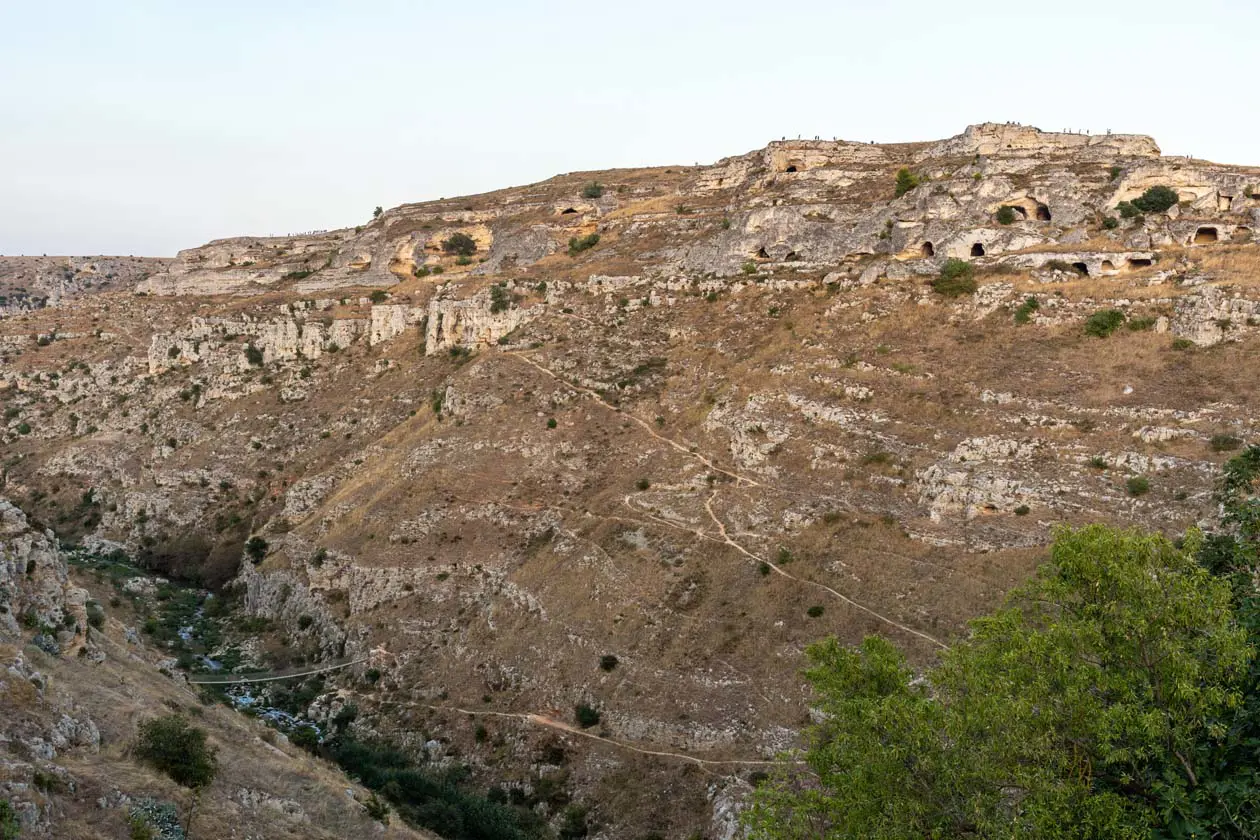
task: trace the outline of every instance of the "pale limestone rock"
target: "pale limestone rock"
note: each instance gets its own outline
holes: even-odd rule
[[[13,637],[23,633],[22,621],[27,621],[38,627],[51,629],[63,654],[73,655],[83,647],[87,640],[86,590],[71,584],[66,565],[52,531],[41,533],[30,527],[23,512],[4,499],[0,499],[0,633]]]
[[[535,309],[522,309],[515,304],[500,312],[491,312],[492,300],[487,290],[465,300],[453,300],[434,297],[428,307],[425,349],[426,355],[432,355],[454,347],[476,348],[495,344],[500,339],[536,315]]]

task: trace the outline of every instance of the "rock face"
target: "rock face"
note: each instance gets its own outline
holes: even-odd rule
[[[506,191],[396,207],[360,227],[293,237],[224,239],[188,251],[136,293],[106,291],[0,320],[3,491],[63,539],[187,559],[204,576],[233,586],[309,659],[381,651],[379,683],[332,674],[313,706],[322,718],[353,703],[363,721],[438,761],[465,764],[477,783],[532,795],[565,775],[568,798],[592,809],[609,839],[732,833],[754,765],[719,764],[701,781],[690,760],[765,761],[789,746],[810,705],[799,681],[800,649],[819,636],[889,635],[918,663],[1031,572],[1056,523],[1125,522],[1174,534],[1214,514],[1213,483],[1232,446],[1258,439],[1260,260],[1254,238],[1260,203],[1256,170],[1163,156],[1149,137],[1042,132],[1025,126],[982,124],[941,142],[888,144],[789,139],[706,166],[574,173]],[[28,642],[42,625],[61,626],[76,600],[38,560],[56,542],[17,526],[5,562],[11,618]],[[1117,209],[1153,186],[1170,186],[1181,200],[1162,214]],[[601,710],[600,742],[564,730],[578,703]],[[974,291],[940,283],[948,259],[967,261]],[[268,546],[256,564],[239,562],[254,535]],[[902,167],[919,185],[895,195]]]
[[[88,257],[26,257],[0,256],[0,317],[49,306],[55,306],[83,295],[132,288],[153,274],[165,271],[172,261],[168,259],[100,256]]]
[[[76,654],[84,644],[87,631],[86,590],[70,584],[65,563],[60,554],[55,536],[51,531],[39,532],[30,527],[23,512],[4,499],[0,499],[0,634],[14,637],[26,632],[34,632],[49,640],[45,644],[67,654]]]
[[[426,318],[425,353],[431,355],[456,347],[476,348],[495,344],[529,319],[533,310],[505,306],[498,311],[489,292],[482,292],[470,299],[456,300],[435,297],[430,303]]]

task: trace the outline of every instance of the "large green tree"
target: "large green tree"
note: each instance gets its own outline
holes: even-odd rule
[[[969,634],[918,677],[898,650],[886,641],[870,637],[856,650],[830,639],[810,646],[807,676],[815,691],[820,723],[809,730],[803,770],[784,774],[759,790],[747,818],[755,836],[767,838],[1114,838],[1255,836],[1254,804],[1247,811],[1247,795],[1256,790],[1255,752],[1249,764],[1242,764],[1254,734],[1255,632],[1243,606],[1255,582],[1244,582],[1241,529],[1235,522],[1231,533],[1206,540],[1193,531],[1181,544],[1138,531],[1094,526],[1058,532],[1047,565],[996,614],[971,622]],[[1223,555],[1228,574],[1215,573],[1199,560],[1211,548]]]

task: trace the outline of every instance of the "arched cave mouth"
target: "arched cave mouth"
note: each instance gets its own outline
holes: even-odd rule
[[[576,214],[577,210],[571,207],[565,209],[561,211],[561,215],[565,215]]]
[[[1072,268],[1079,274],[1083,276],[1089,276],[1090,272],[1089,273],[1088,265],[1084,262],[1072,262]]]
[[[1100,270],[1105,271],[1115,271],[1116,269],[1115,265],[1109,260],[1103,260],[1100,266]]]
[[[1147,268],[1154,264],[1151,259],[1143,258],[1129,258],[1127,261],[1128,266],[1132,269],[1138,269]]]
[[[787,173],[794,173],[798,172],[798,167],[795,165],[789,165],[784,171]]]
[[[754,256],[758,259],[767,260],[771,259],[769,255],[764,247],[760,247]]]
[[[922,244],[920,251],[922,257],[930,258],[935,256],[935,249],[933,243],[929,241],[927,241]]]
[[[1219,233],[1216,227],[1205,226],[1197,228],[1193,241],[1194,244],[1203,244],[1217,242],[1219,239]]]
[[[800,259],[799,255],[794,251],[790,251],[784,256],[784,261],[788,262],[799,261]]]
[[[982,257],[986,255],[985,247],[982,243],[976,242],[971,247],[970,252],[970,256],[975,257]]]
[[[1052,215],[1047,205],[1038,203],[1036,207],[1035,216],[1036,220],[1041,221],[1052,221]]]

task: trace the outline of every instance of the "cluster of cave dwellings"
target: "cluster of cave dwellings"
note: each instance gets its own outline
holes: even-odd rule
[[[1198,226],[1186,244],[1208,244],[1217,242],[1224,238],[1237,242],[1251,241],[1254,232],[1249,227],[1239,226],[1230,231],[1228,224],[1223,232],[1219,225]],[[1018,220],[1048,222],[1054,218],[1048,205],[1030,198],[1025,198],[1013,203],[1001,205],[1014,213]],[[1138,269],[1151,266],[1151,260],[1139,258],[1127,258],[1119,269],[1110,260],[1102,260],[1100,270],[1105,272],[1125,269]],[[919,247],[919,253],[922,258],[934,258],[936,254],[935,242],[924,240]],[[969,255],[974,258],[987,256],[986,247],[983,242],[977,241],[970,245]],[[773,259],[764,246],[760,248],[753,255],[754,260],[769,261]],[[784,172],[795,172],[804,167],[799,161],[790,161]],[[1090,273],[1085,263],[1076,263],[1072,266],[1080,273],[1086,275]],[[789,251],[781,261],[792,261],[800,259],[796,251]],[[1232,196],[1221,196],[1221,203],[1227,206]]]

